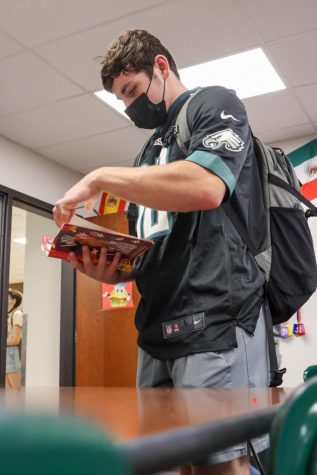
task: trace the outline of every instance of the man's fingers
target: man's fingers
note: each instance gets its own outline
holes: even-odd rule
[[[69,222],[69,221],[74,214],[77,206],[79,203],[71,197],[67,197],[67,192],[64,197],[57,201],[53,209],[54,218],[56,223],[60,226],[62,226],[65,222]]]
[[[114,257],[112,262],[111,263],[108,268],[109,273],[111,273],[111,274],[116,272],[118,264],[119,264],[121,256],[121,253],[119,252],[117,252]]]
[[[83,273],[85,273],[84,265],[78,260],[76,255],[74,252],[70,252],[68,255],[68,261],[73,268]]]
[[[84,208],[88,211],[92,211],[94,208],[97,202],[100,198],[100,194],[98,192],[98,194],[91,197],[87,200],[84,201]]]
[[[114,257],[112,261],[107,261],[107,248],[105,247],[100,250],[100,254],[97,264],[92,260],[89,248],[86,244],[82,248],[83,262],[80,262],[74,252],[70,252],[68,256],[68,260],[72,267],[77,270],[97,280],[106,281],[114,277],[117,272],[117,267],[120,261],[121,253],[117,252]]]
[[[95,265],[91,257],[91,254],[88,246],[87,245],[83,245],[82,247],[83,263],[85,269],[87,273],[89,273],[94,269]]]
[[[72,209],[67,209],[62,206],[58,204],[56,204],[53,209],[54,220],[59,227],[62,227],[62,225],[70,221],[75,211],[75,209],[71,208]]]
[[[101,277],[105,275],[105,273],[109,276],[116,273],[117,269],[117,267],[120,261],[121,255],[119,252],[116,253],[112,261],[107,261],[108,252],[106,247],[105,247],[101,249],[100,256],[96,267],[98,268],[98,272]]]
[[[105,269],[107,262],[107,249],[108,248],[105,247],[101,248],[99,257],[97,265],[99,269],[103,271]]]

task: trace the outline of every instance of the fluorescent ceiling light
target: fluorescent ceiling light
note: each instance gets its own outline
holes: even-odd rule
[[[17,238],[13,239],[13,241],[19,244],[26,245],[26,237],[20,237],[22,238]]]
[[[125,107],[123,101],[117,99],[115,95],[115,94],[109,92],[104,90],[101,90],[94,93],[101,100],[106,103],[119,112],[127,118],[129,117],[124,113]]]
[[[182,83],[189,89],[199,86],[204,87],[206,86],[219,85],[235,90],[239,98],[242,99],[285,89],[285,85],[271,64],[261,48],[251,50],[179,70]],[[125,107],[122,101],[117,100],[115,95],[106,91],[103,90],[95,92],[95,95],[122,114],[127,117],[124,111]]]
[[[185,86],[190,89],[199,86],[221,85],[235,90],[239,98],[242,99],[268,93],[287,88],[276,72],[261,48],[252,50],[183,69],[180,72],[181,79]]]

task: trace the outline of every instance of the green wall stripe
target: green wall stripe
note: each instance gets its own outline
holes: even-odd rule
[[[317,156],[317,139],[313,139],[313,140],[302,146],[292,152],[289,153],[288,156],[293,166],[295,167],[308,160],[316,156]]]

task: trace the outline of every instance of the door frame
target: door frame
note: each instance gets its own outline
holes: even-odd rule
[[[16,203],[22,209],[42,216],[48,218],[52,218],[53,205],[12,189],[0,185],[0,387],[5,387],[5,380],[7,325],[7,306],[9,279],[10,257],[11,228],[12,222],[12,208]],[[73,386],[75,382],[75,314],[76,310],[75,301],[75,271],[66,263],[62,261],[61,276],[61,321],[60,344],[60,386]]]

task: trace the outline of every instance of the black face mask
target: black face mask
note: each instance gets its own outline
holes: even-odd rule
[[[164,99],[165,91],[165,78],[164,81],[164,87],[162,101],[157,104],[152,103],[148,98],[147,93],[151,84],[152,78],[146,92],[141,94],[129,107],[125,109],[125,112],[128,116],[134,123],[137,127],[147,129],[153,129],[164,124],[166,122],[167,116],[166,104]]]

